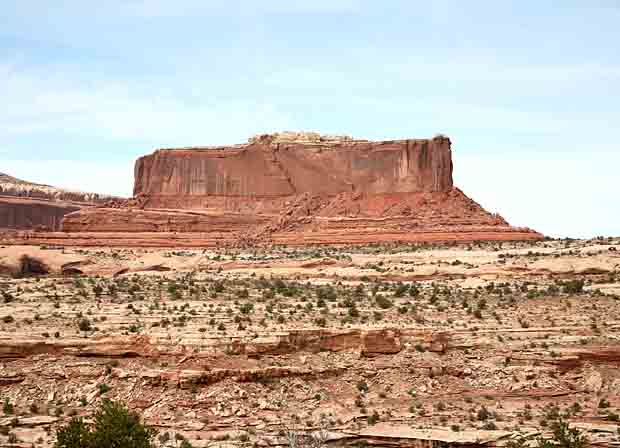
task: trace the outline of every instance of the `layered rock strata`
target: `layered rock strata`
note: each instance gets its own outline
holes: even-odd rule
[[[282,133],[254,137],[246,144],[227,147],[209,147],[162,149],[138,159],[135,166],[134,199],[127,201],[112,201],[104,207],[79,211],[65,217],[62,231],[83,233],[104,232],[146,233],[171,232],[196,235],[186,237],[195,245],[267,242],[291,244],[358,243],[389,241],[453,241],[485,239],[502,240],[539,239],[542,235],[531,230],[511,227],[501,216],[487,212],[453,185],[452,173],[451,142],[447,137],[372,142],[344,137],[327,137],[311,133]],[[149,245],[147,235],[143,241],[136,240],[138,245]]]
[[[60,230],[62,218],[69,213],[77,211],[84,207],[92,206],[109,201],[113,197],[90,193],[74,192],[50,186],[28,182],[0,173],[0,229],[34,230]]]

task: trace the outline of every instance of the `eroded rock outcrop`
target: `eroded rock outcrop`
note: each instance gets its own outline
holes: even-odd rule
[[[153,208],[228,208],[232,205],[227,198],[237,199],[240,208],[245,199],[288,197],[306,193],[333,196],[341,193],[368,194],[431,192],[446,192],[452,188],[452,168],[450,142],[446,137],[437,137],[431,140],[408,140],[373,142],[353,140],[282,142],[275,137],[265,136],[246,145],[224,148],[161,149],[136,161],[134,195],[147,197],[146,206]]]
[[[113,197],[90,193],[70,191],[50,186],[28,182],[0,172],[0,229],[29,229],[60,230],[62,219],[65,215],[79,210],[83,207],[91,206],[109,201]]]
[[[169,232],[201,234],[191,237],[192,245],[269,242],[288,244],[359,243],[390,241],[503,240],[540,239],[541,235],[529,229],[514,229],[501,216],[489,213],[453,186],[451,144],[447,137],[372,142],[341,136],[323,136],[313,133],[280,133],[253,137],[245,144],[228,147],[209,147],[162,149],[138,159],[135,166],[134,198],[125,202],[113,201],[102,208],[83,210],[65,217],[63,227],[65,232],[126,232],[139,233]],[[136,238],[137,245],[148,244],[148,236]]]
[[[0,196],[0,229],[39,229],[58,230],[61,226],[62,218],[68,214],[80,210],[80,206],[71,203],[50,201],[26,198],[8,197],[4,197]]]

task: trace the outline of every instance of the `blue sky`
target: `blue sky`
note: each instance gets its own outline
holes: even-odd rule
[[[514,1],[286,0],[175,0],[75,1],[1,0],[0,31],[0,171],[27,179],[72,188],[124,195],[131,194],[134,159],[158,147],[237,143],[253,134],[281,130],[311,130],[374,139],[425,137],[444,132],[453,140],[456,185],[488,209],[501,214],[513,224],[529,226],[553,236],[620,235],[620,158],[617,132],[620,118],[620,8],[617,0]]]

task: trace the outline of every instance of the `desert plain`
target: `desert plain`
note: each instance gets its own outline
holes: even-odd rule
[[[55,430],[75,416],[88,417],[104,399],[123,401],[161,433],[189,440],[193,446],[286,446],[291,431],[319,434],[323,442],[333,446],[505,446],[522,438],[550,437],[552,422],[561,419],[581,431],[592,445],[613,446],[620,444],[619,414],[620,402],[620,238],[433,244],[370,244],[362,246],[279,246],[209,249],[71,247],[36,245],[0,246],[0,388],[3,405],[0,440],[15,442],[13,446],[53,446]]]

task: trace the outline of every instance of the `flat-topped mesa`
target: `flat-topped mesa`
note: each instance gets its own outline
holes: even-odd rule
[[[450,139],[440,136],[430,139],[382,141],[374,142],[338,136],[324,136],[314,133],[290,133],[268,134],[251,138],[248,144],[224,148],[200,148],[162,149],[138,159],[135,168],[134,196],[149,197],[148,206],[154,208],[198,208],[209,207],[209,199],[215,197],[272,198],[305,194],[336,195],[342,193],[368,194],[446,192],[452,189],[452,165]]]
[[[451,143],[445,135],[429,139],[410,139],[372,142],[345,136],[327,136],[316,133],[283,132],[252,137],[248,143],[225,147],[200,147],[160,149],[137,160],[135,168],[134,198],[100,208],[86,209],[65,216],[61,229],[69,235],[65,240],[91,244],[105,243],[145,245],[194,245],[275,243],[280,244],[364,244],[372,242],[417,241],[529,240],[543,237],[530,229],[513,228],[499,215],[489,213],[453,185]]]

